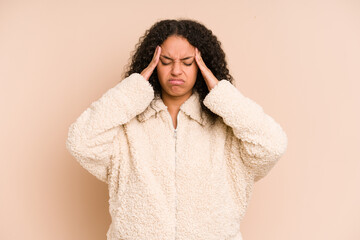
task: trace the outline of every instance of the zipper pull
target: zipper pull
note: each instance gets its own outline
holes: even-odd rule
[[[178,137],[177,136],[177,130],[175,128],[174,133],[174,138]]]

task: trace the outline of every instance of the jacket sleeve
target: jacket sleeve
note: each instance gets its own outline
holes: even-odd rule
[[[99,99],[95,101],[69,126],[68,135],[66,142],[66,147],[68,150],[82,166],[101,181],[108,182],[108,176],[110,164],[114,151],[114,138],[122,128],[118,127],[128,122],[138,114],[144,111],[154,97],[154,92],[151,84],[138,73],[134,73],[117,84],[102,95]]]
[[[286,150],[287,146],[287,136],[280,125],[271,117],[264,112],[262,107],[252,100],[244,96],[236,87],[226,80],[221,80],[208,94],[204,100],[204,105],[222,118],[225,124],[232,128],[234,135],[238,140],[241,158],[244,164],[253,173],[254,181],[258,181],[268,173]]]

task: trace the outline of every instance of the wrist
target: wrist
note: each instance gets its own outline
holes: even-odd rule
[[[212,82],[208,88],[210,92],[219,82],[216,78],[216,80]]]

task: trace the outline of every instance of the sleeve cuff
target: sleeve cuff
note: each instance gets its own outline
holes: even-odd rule
[[[235,99],[237,103],[238,101],[236,100],[244,100],[247,98],[229,81],[224,79],[218,82],[213,89],[211,89],[204,99],[203,103],[207,107],[213,112],[218,115],[222,117],[224,117],[231,108],[232,104],[234,104]]]
[[[154,97],[154,90],[152,86],[140,73],[134,73],[120,82],[112,89],[114,91],[110,94],[117,103],[125,118],[123,122],[129,120],[145,110],[150,103]]]

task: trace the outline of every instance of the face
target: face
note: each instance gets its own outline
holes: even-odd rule
[[[159,62],[157,66],[157,72],[160,84],[162,88],[162,96],[166,95],[168,97],[189,97],[192,93],[192,89],[195,83],[198,69],[195,59],[195,47],[190,44],[186,39],[180,36],[170,36],[165,40],[161,46],[161,53]]]

